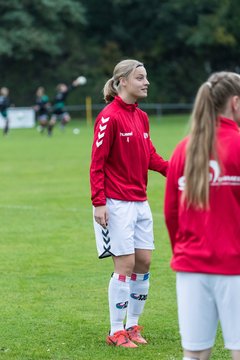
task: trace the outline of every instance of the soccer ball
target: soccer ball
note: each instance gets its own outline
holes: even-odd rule
[[[73,134],[78,135],[80,133],[80,129],[78,128],[74,128],[73,130]]]
[[[80,85],[85,85],[87,81],[86,77],[84,76],[79,76],[76,80],[77,84]]]

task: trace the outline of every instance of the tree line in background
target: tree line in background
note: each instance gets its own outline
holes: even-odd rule
[[[68,103],[77,104],[84,101],[86,95],[91,95],[94,103],[102,102],[102,89],[105,82],[111,76],[114,65],[122,59],[135,58],[145,63],[151,85],[147,102],[170,103],[192,102],[197,88],[208,76],[211,72],[222,70],[240,71],[239,61],[240,55],[240,2],[235,0],[81,0],[0,0],[0,68],[1,72],[0,85],[10,87],[12,101],[19,107],[33,104],[35,91],[38,86],[44,86],[50,97],[54,95],[55,87],[59,82],[69,83],[79,75],[85,75],[88,80],[87,85],[72,93]]]

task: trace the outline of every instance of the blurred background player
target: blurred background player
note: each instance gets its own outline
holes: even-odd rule
[[[65,104],[66,99],[70,91],[80,85],[84,85],[78,79],[82,77],[79,77],[73,81],[71,85],[66,85],[65,83],[61,83],[57,85],[57,91],[54,99],[52,103],[52,114],[49,123],[48,130],[48,134],[51,135],[52,133],[53,128],[57,121],[60,121],[61,127],[64,128],[67,123],[71,120],[70,114],[66,111]]]
[[[49,116],[49,112],[50,106],[49,97],[45,94],[45,90],[44,87],[41,86],[37,88],[36,95],[35,105],[34,108],[36,112],[37,117],[37,121],[40,127],[40,132],[42,132],[47,128]]]
[[[0,112],[4,120],[4,122],[3,135],[7,135],[7,134],[9,130],[9,122],[8,113],[8,109],[10,105],[9,93],[9,89],[6,87],[2,87],[0,90]]]

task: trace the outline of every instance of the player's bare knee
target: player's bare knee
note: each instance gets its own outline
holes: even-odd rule
[[[119,274],[130,276],[131,276],[132,273],[134,268],[135,262],[135,260],[133,254],[130,255],[116,256],[113,257],[114,267],[114,271]]]
[[[210,357],[211,352],[211,348],[209,349],[207,349],[199,351],[192,351],[184,350],[184,355],[183,360],[208,360]]]
[[[240,350],[233,350],[231,351],[232,357],[232,359],[235,360],[240,360]]]
[[[139,273],[145,273],[149,272],[151,261],[151,260],[147,255],[146,257],[142,256],[141,258],[137,257],[136,257],[135,261],[134,272]]]

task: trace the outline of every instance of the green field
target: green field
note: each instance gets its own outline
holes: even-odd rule
[[[1,221],[0,234],[0,359],[29,360],[95,360],[136,359],[182,360],[181,348],[178,330],[175,293],[175,275],[169,267],[171,252],[163,217],[163,198],[165,179],[157,173],[149,173],[148,195],[154,218],[155,245],[151,273],[151,284],[149,298],[140,322],[144,327],[144,336],[149,340],[149,345],[134,349],[112,348],[104,344],[109,328],[107,290],[112,267],[111,259],[98,260],[96,250],[92,222],[92,212],[88,177],[93,128],[82,122],[72,121],[63,133],[57,127],[52,138],[40,134],[34,129],[13,129],[8,136],[0,138],[0,161],[1,171],[0,194],[0,217]],[[159,119],[151,119],[151,137],[159,153],[168,158],[177,142],[187,133],[187,116],[175,117],[167,116]],[[218,360],[230,359],[228,352],[224,350],[221,335],[219,331],[212,359]],[[80,134],[75,136],[71,130],[75,127],[80,127]]]

